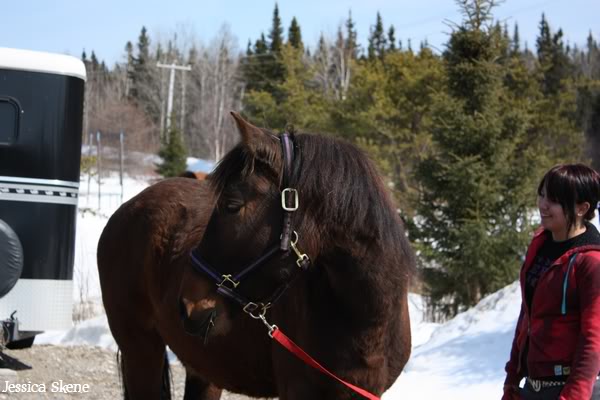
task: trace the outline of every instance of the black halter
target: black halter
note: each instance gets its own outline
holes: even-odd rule
[[[283,172],[281,186],[281,204],[284,211],[281,237],[279,242],[272,245],[266,252],[235,275],[227,274],[222,274],[206,262],[199,253],[199,249],[195,248],[190,254],[192,265],[196,271],[209,277],[218,287],[217,292],[226,297],[236,302],[250,315],[255,316],[257,312],[263,314],[273,303],[277,301],[289,286],[300,271],[306,270],[310,264],[310,258],[297,249],[298,235],[292,228],[292,215],[298,208],[298,194],[297,189],[288,187],[291,181],[294,162],[294,145],[292,136],[286,131],[276,138],[281,142],[283,158]],[[289,252],[290,246],[297,258],[296,263],[298,267],[286,282],[279,286],[267,299],[260,301],[251,301],[236,290],[244,278],[252,272],[278,254]]]

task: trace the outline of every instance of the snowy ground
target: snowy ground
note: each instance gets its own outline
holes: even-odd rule
[[[384,400],[402,399],[406,398],[476,400],[501,398],[504,375],[503,368],[508,356],[520,303],[518,284],[514,283],[482,300],[477,306],[443,324],[428,323],[423,321],[422,300],[418,295],[410,294],[410,306],[413,341],[413,350],[411,359],[404,372],[393,386],[383,395]],[[108,217],[119,206],[121,189],[117,178],[106,179],[102,188],[101,206],[98,212],[98,196],[92,183],[88,196],[86,184],[82,181],[77,230],[74,280],[75,286],[74,299],[78,304],[82,301],[92,304],[96,317],[78,323],[70,330],[62,332],[47,332],[36,337],[36,344],[75,345],[91,345],[115,350],[116,346],[107,326],[106,316],[101,313],[100,291],[96,269],[96,244]],[[124,200],[129,199],[148,185],[148,181],[127,178],[124,185]]]

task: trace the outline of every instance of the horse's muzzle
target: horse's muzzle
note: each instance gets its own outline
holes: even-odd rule
[[[195,311],[189,314],[184,303],[184,302],[180,300],[179,309],[180,307],[180,316],[185,332],[190,335],[204,337],[206,340],[212,327],[214,326],[214,322],[217,315],[216,308],[208,308],[201,311]]]

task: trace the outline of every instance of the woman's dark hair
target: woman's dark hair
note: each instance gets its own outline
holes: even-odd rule
[[[561,205],[566,217],[567,223],[567,231],[569,231],[576,221],[575,214],[575,208],[576,204],[587,202],[591,205],[584,217],[585,220],[590,220],[594,217],[597,206],[600,199],[600,176],[594,169],[582,164],[563,164],[551,168],[543,177],[538,187],[538,196],[545,192],[546,197],[550,200]]]

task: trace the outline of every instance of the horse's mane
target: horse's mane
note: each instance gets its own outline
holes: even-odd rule
[[[394,241],[394,237],[403,234],[402,227],[392,201],[373,162],[357,147],[345,141],[325,136],[307,135],[299,135],[297,139],[301,161],[297,187],[307,195],[302,196],[308,200],[314,199],[313,204],[306,204],[311,213],[316,213],[315,218],[324,222],[329,226],[337,225],[352,237],[358,237],[365,240],[374,240],[380,243]]]

